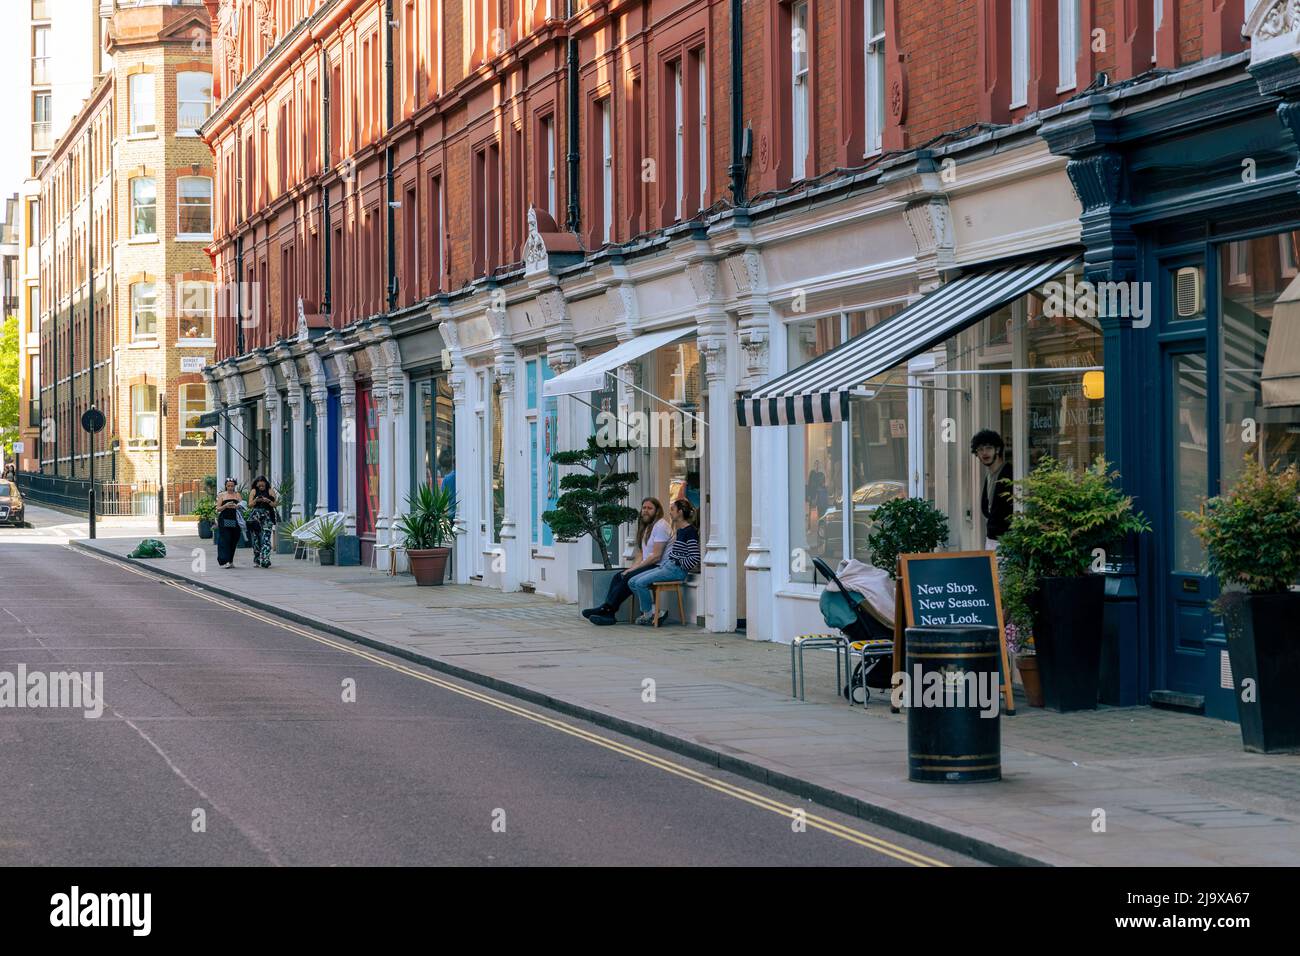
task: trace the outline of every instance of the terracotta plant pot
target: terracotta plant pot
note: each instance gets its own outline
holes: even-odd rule
[[[1041,680],[1036,654],[1024,654],[1016,656],[1016,664],[1028,704],[1034,707],[1044,707],[1044,700]]]
[[[443,585],[447,563],[451,549],[444,547],[430,549],[408,550],[407,555],[412,573],[418,586],[434,586]]]

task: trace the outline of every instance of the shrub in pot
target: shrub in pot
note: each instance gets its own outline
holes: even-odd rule
[[[872,515],[872,525],[867,541],[874,565],[896,580],[899,567],[899,558],[904,554],[930,553],[947,543],[949,533],[947,516],[924,498],[900,498],[887,501],[879,506]]]
[[[198,534],[201,539],[211,539],[213,535],[213,527],[216,516],[215,498],[209,494],[204,494],[197,499],[194,508],[194,514],[197,519]]]
[[[1300,472],[1294,464],[1283,470],[1268,470],[1249,457],[1244,472],[1228,493],[1208,500],[1201,513],[1184,513],[1207,550],[1207,569],[1216,576],[1224,590],[1214,608],[1223,616],[1244,749],[1254,752],[1300,752],[1300,598],[1294,586],[1300,576]]]
[[[434,586],[443,584],[451,544],[456,533],[454,522],[457,503],[449,487],[435,489],[422,485],[413,490],[408,497],[408,511],[398,519],[397,526],[404,538],[404,545],[412,573],[418,586]]]
[[[304,523],[303,519],[291,518],[279,523],[276,528],[276,553],[282,555],[290,555],[296,552],[296,543],[292,536]]]
[[[1015,482],[1016,495],[1023,508],[1012,517],[1010,529],[997,541],[1005,618],[1008,597],[1007,582],[1011,583],[1012,621],[1032,633],[1046,707],[1059,711],[1094,709],[1097,705],[1104,606],[1104,578],[1090,573],[1095,551],[1119,544],[1125,536],[1149,531],[1149,524],[1115,485],[1118,476],[1099,455],[1092,465],[1075,473],[1053,458],[1044,458],[1027,477]]]
[[[581,469],[564,475],[560,481],[561,493],[554,508],[544,512],[541,517],[551,529],[556,541],[575,542],[589,536],[595,541],[601,555],[603,568],[578,570],[579,600],[592,607],[605,597],[610,580],[617,571],[602,529],[635,521],[639,512],[626,504],[630,488],[638,479],[637,473],[619,470],[621,456],[630,448],[625,444],[604,442],[597,436],[590,436],[586,448],[556,452],[550,456],[554,464]]]
[[[335,550],[337,541],[344,531],[344,524],[342,519],[338,517],[323,519],[316,531],[318,559],[321,565],[333,565],[335,561]]]

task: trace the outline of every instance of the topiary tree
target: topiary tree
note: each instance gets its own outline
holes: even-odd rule
[[[878,507],[873,515],[873,525],[868,537],[868,546],[875,566],[887,572],[891,579],[896,579],[899,556],[904,554],[932,552],[948,541],[948,518],[927,500],[920,498],[900,498],[887,501]]]
[[[545,511],[541,517],[551,529],[556,539],[562,542],[573,542],[590,535],[600,550],[604,568],[608,570],[613,566],[608,546],[601,533],[602,528],[620,525],[637,519],[638,511],[625,504],[630,488],[638,479],[638,473],[618,471],[619,459],[629,448],[625,445],[601,444],[593,434],[583,449],[556,452],[550,456],[553,463],[562,466],[575,466],[583,470],[564,475],[560,481],[561,492],[555,509]]]

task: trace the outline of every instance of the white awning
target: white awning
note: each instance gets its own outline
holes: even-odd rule
[[[1265,408],[1300,406],[1300,277],[1296,277],[1283,292],[1275,304],[1264,357],[1261,378],[1262,403]]]
[[[1072,256],[1032,262],[962,276],[925,296],[901,312],[826,353],[753,390],[750,396],[735,401],[740,426],[811,424],[847,420],[850,395],[861,393],[869,380],[925,352],[1017,298],[1078,264],[1079,256]]]
[[[614,348],[546,381],[543,386],[543,396],[550,396],[583,394],[604,389],[606,385],[606,376],[620,367],[636,360],[660,347],[670,344],[695,332],[694,326],[645,333],[620,344]]]

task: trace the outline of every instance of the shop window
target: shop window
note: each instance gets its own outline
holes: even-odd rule
[[[140,237],[157,235],[157,197],[155,180],[148,177],[138,177],[131,180],[132,228],[132,235]]]
[[[413,458],[417,469],[414,480],[431,488],[448,490],[456,501],[459,495],[456,476],[454,413],[452,390],[447,378],[443,375],[417,383],[417,405],[419,412],[416,440],[416,452]]]
[[[199,418],[208,411],[207,387],[199,382],[180,385],[179,395],[182,426],[182,434],[180,445],[184,447],[206,447],[213,445],[213,429],[199,426]]]
[[[177,298],[178,325],[177,334],[181,345],[210,341],[213,336],[214,292],[212,283],[202,282],[183,282],[178,285]]]
[[[504,454],[502,410],[502,392],[499,379],[493,376],[491,386],[491,413],[490,428],[491,432],[490,485],[492,532],[491,542],[495,543],[500,541],[500,533],[504,523],[505,501],[505,458]]]
[[[177,124],[178,132],[193,133],[201,126],[211,113],[213,99],[212,94],[212,78],[210,72],[186,72],[177,73]]]
[[[212,230],[212,178],[195,176],[177,178],[177,189],[178,239],[210,239]]]
[[[703,404],[705,389],[699,351],[695,342],[690,339],[658,349],[652,356],[654,381],[652,389],[664,402],[646,397],[642,409],[646,416],[644,432],[652,463],[651,473],[652,485],[648,493],[661,501],[666,509],[673,500],[687,498],[698,510],[704,505],[702,498],[705,430],[697,420],[704,417]],[[701,514],[701,527],[706,526]]]
[[[1300,253],[1300,231],[1226,244],[1218,253],[1223,277],[1219,336],[1219,410],[1221,426],[1220,492],[1228,491],[1241,474],[1247,456],[1272,469],[1300,463],[1300,334],[1300,302],[1300,281],[1294,277],[1295,263]],[[1230,283],[1233,268],[1242,268],[1244,282]]]
[[[138,342],[151,342],[157,340],[157,302],[156,285],[151,282],[139,282],[131,285],[132,340]]]
[[[542,513],[557,506],[559,492],[558,467],[550,461],[550,456],[557,450],[558,434],[558,403],[556,397],[543,397],[541,393],[544,383],[555,375],[544,356],[526,362],[526,417],[529,439],[530,500],[531,505],[530,540],[534,546],[550,547],[554,542],[550,527],[541,518]]]
[[[154,92],[155,82],[154,75],[150,73],[139,73],[131,76],[128,83],[129,105],[129,134],[134,135],[150,134],[155,132],[155,99]]]

